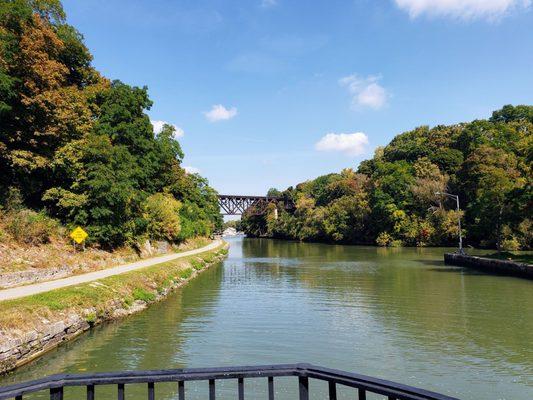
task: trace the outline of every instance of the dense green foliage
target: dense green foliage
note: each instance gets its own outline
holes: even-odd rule
[[[263,215],[244,215],[242,226],[247,234],[304,240],[352,243],[373,243],[385,246],[399,246],[453,245],[457,243],[458,230],[457,225],[458,214],[453,200],[434,193],[447,192],[459,195],[464,236],[468,245],[503,248],[512,250],[533,248],[533,225],[532,216],[533,106],[508,106],[494,112],[490,120],[480,120],[448,126],[422,127],[397,135],[386,148],[378,148],[374,157],[361,163],[357,171],[347,169],[338,174],[325,175],[288,189],[281,194],[296,204],[295,213],[289,213],[279,207],[277,220],[273,212]]]
[[[200,176],[187,174],[180,165],[184,154],[174,136],[174,128],[168,125],[156,136],[146,111],[152,106],[146,88],[132,87],[119,81],[111,82],[100,75],[91,65],[92,56],[84,44],[81,34],[65,23],[65,16],[59,0],[0,0],[0,204],[6,205],[8,193],[18,192],[25,207],[45,213],[69,225],[81,225],[87,229],[92,240],[111,247],[148,238],[178,241],[197,235],[208,235],[221,226],[216,194]]]

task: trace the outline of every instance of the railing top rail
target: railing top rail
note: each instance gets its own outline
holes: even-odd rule
[[[207,368],[197,368],[162,370],[111,372],[88,374],[58,374],[35,380],[8,386],[0,387],[0,400],[14,398],[25,394],[59,387],[74,386],[101,385],[162,382],[220,379],[255,378],[259,377],[296,376],[314,378],[353,387],[360,388],[376,393],[392,396],[398,399],[417,400],[458,400],[448,396],[389,381],[358,374],[306,364],[282,364],[278,365],[246,366]]]
[[[399,399],[450,400],[458,400],[456,398],[430,391],[391,381],[359,374],[306,364],[306,373],[308,377],[322,380],[331,381],[344,385],[368,390],[374,393],[382,394],[395,397]]]

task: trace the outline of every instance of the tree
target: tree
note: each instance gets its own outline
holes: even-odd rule
[[[466,161],[465,169],[466,183],[468,190],[475,194],[475,198],[468,206],[469,219],[476,224],[476,234],[480,237],[492,241],[500,248],[502,240],[502,229],[509,216],[507,212],[514,193],[524,187],[526,182],[517,168],[517,160],[513,153],[507,153],[502,150],[485,145],[482,145],[475,150]]]
[[[516,106],[509,105],[505,105],[501,110],[494,111],[490,120],[492,122],[503,122],[507,123],[513,121],[528,121],[533,123],[533,106],[520,105]]]
[[[171,194],[157,193],[148,197],[143,204],[143,216],[146,221],[148,227],[147,231],[151,239],[164,240],[171,242],[179,242],[181,227],[179,213],[181,205]]]
[[[505,106],[500,110],[495,111],[490,119],[452,125],[431,127],[423,126],[396,136],[387,146],[377,149],[372,159],[361,162],[356,172],[348,168],[337,174],[329,174],[298,184],[294,190],[286,191],[296,203],[295,213],[278,212],[279,218],[275,221],[255,216],[243,216],[243,224],[247,233],[247,224],[253,217],[253,229],[256,234],[291,239],[358,243],[362,242],[386,245],[449,245],[454,243],[458,234],[457,219],[464,216],[463,234],[471,245],[504,246],[511,248],[531,248],[531,205],[533,201],[533,175],[531,168],[533,157],[533,106]],[[460,195],[463,209],[457,212],[439,203],[434,193],[448,191]]]
[[[175,128],[167,124],[156,136],[146,112],[152,104],[146,87],[133,87],[119,81],[111,82],[101,76],[91,65],[92,57],[79,32],[65,22],[66,17],[59,0],[0,0],[0,170],[0,203],[5,202],[11,189],[19,191],[24,206],[39,210],[45,207],[47,212],[67,224],[79,224],[86,227],[92,240],[111,247],[134,242],[147,236],[164,237],[170,240],[182,240],[194,235],[209,235],[222,224],[216,193],[201,176],[187,174],[181,166],[183,152],[175,136]],[[154,214],[171,209],[165,219],[172,228],[162,231],[161,223]],[[177,230],[177,218],[181,226]]]
[[[281,192],[277,189],[275,188],[270,188],[267,193],[267,197],[279,197],[281,196]]]
[[[82,137],[91,129],[93,118],[84,89],[91,85],[102,85],[102,79],[89,66],[90,56],[75,29],[63,23],[64,14],[59,2],[52,0],[0,2],[0,133],[0,165],[5,173],[0,179],[0,187],[17,186],[30,206],[38,206],[44,192],[49,189],[48,184],[53,181],[52,168],[57,151],[69,141]]]

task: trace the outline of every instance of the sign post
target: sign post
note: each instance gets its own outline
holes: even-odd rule
[[[86,232],[79,226],[73,230],[70,234],[70,236],[74,241],[76,244],[80,245],[85,241],[88,236],[87,232]]]

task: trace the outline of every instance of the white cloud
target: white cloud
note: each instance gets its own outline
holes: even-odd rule
[[[381,77],[377,76],[369,76],[365,78],[360,77],[356,74],[341,78],[339,81],[339,85],[346,87],[352,96],[352,107],[356,109],[362,107],[369,107],[374,109],[378,109],[384,106],[390,96],[386,89],[378,83]]]
[[[408,12],[412,19],[424,14],[431,16],[446,16],[464,19],[485,18],[491,20],[502,16],[513,9],[520,8],[528,8],[531,4],[531,0],[394,0],[398,7]]]
[[[210,122],[214,122],[224,120],[229,120],[237,115],[237,108],[233,107],[228,109],[221,104],[217,105],[213,105],[211,110],[203,113]]]
[[[181,128],[177,126],[166,121],[158,120],[151,120],[154,130],[154,132],[157,136],[162,130],[164,125],[167,124],[173,126],[175,130],[174,134],[174,138],[176,139],[181,137],[184,136],[184,130]]]
[[[278,3],[278,1],[276,0],[262,0],[261,3],[261,7],[265,8],[269,8],[277,5]]]
[[[329,133],[322,137],[315,145],[315,149],[319,151],[339,151],[351,156],[360,155],[365,152],[365,148],[368,144],[368,138],[366,134],[362,132],[356,132],[354,133]]]
[[[187,174],[198,174],[200,173],[200,169],[197,168],[192,166],[183,166],[183,167]]]

